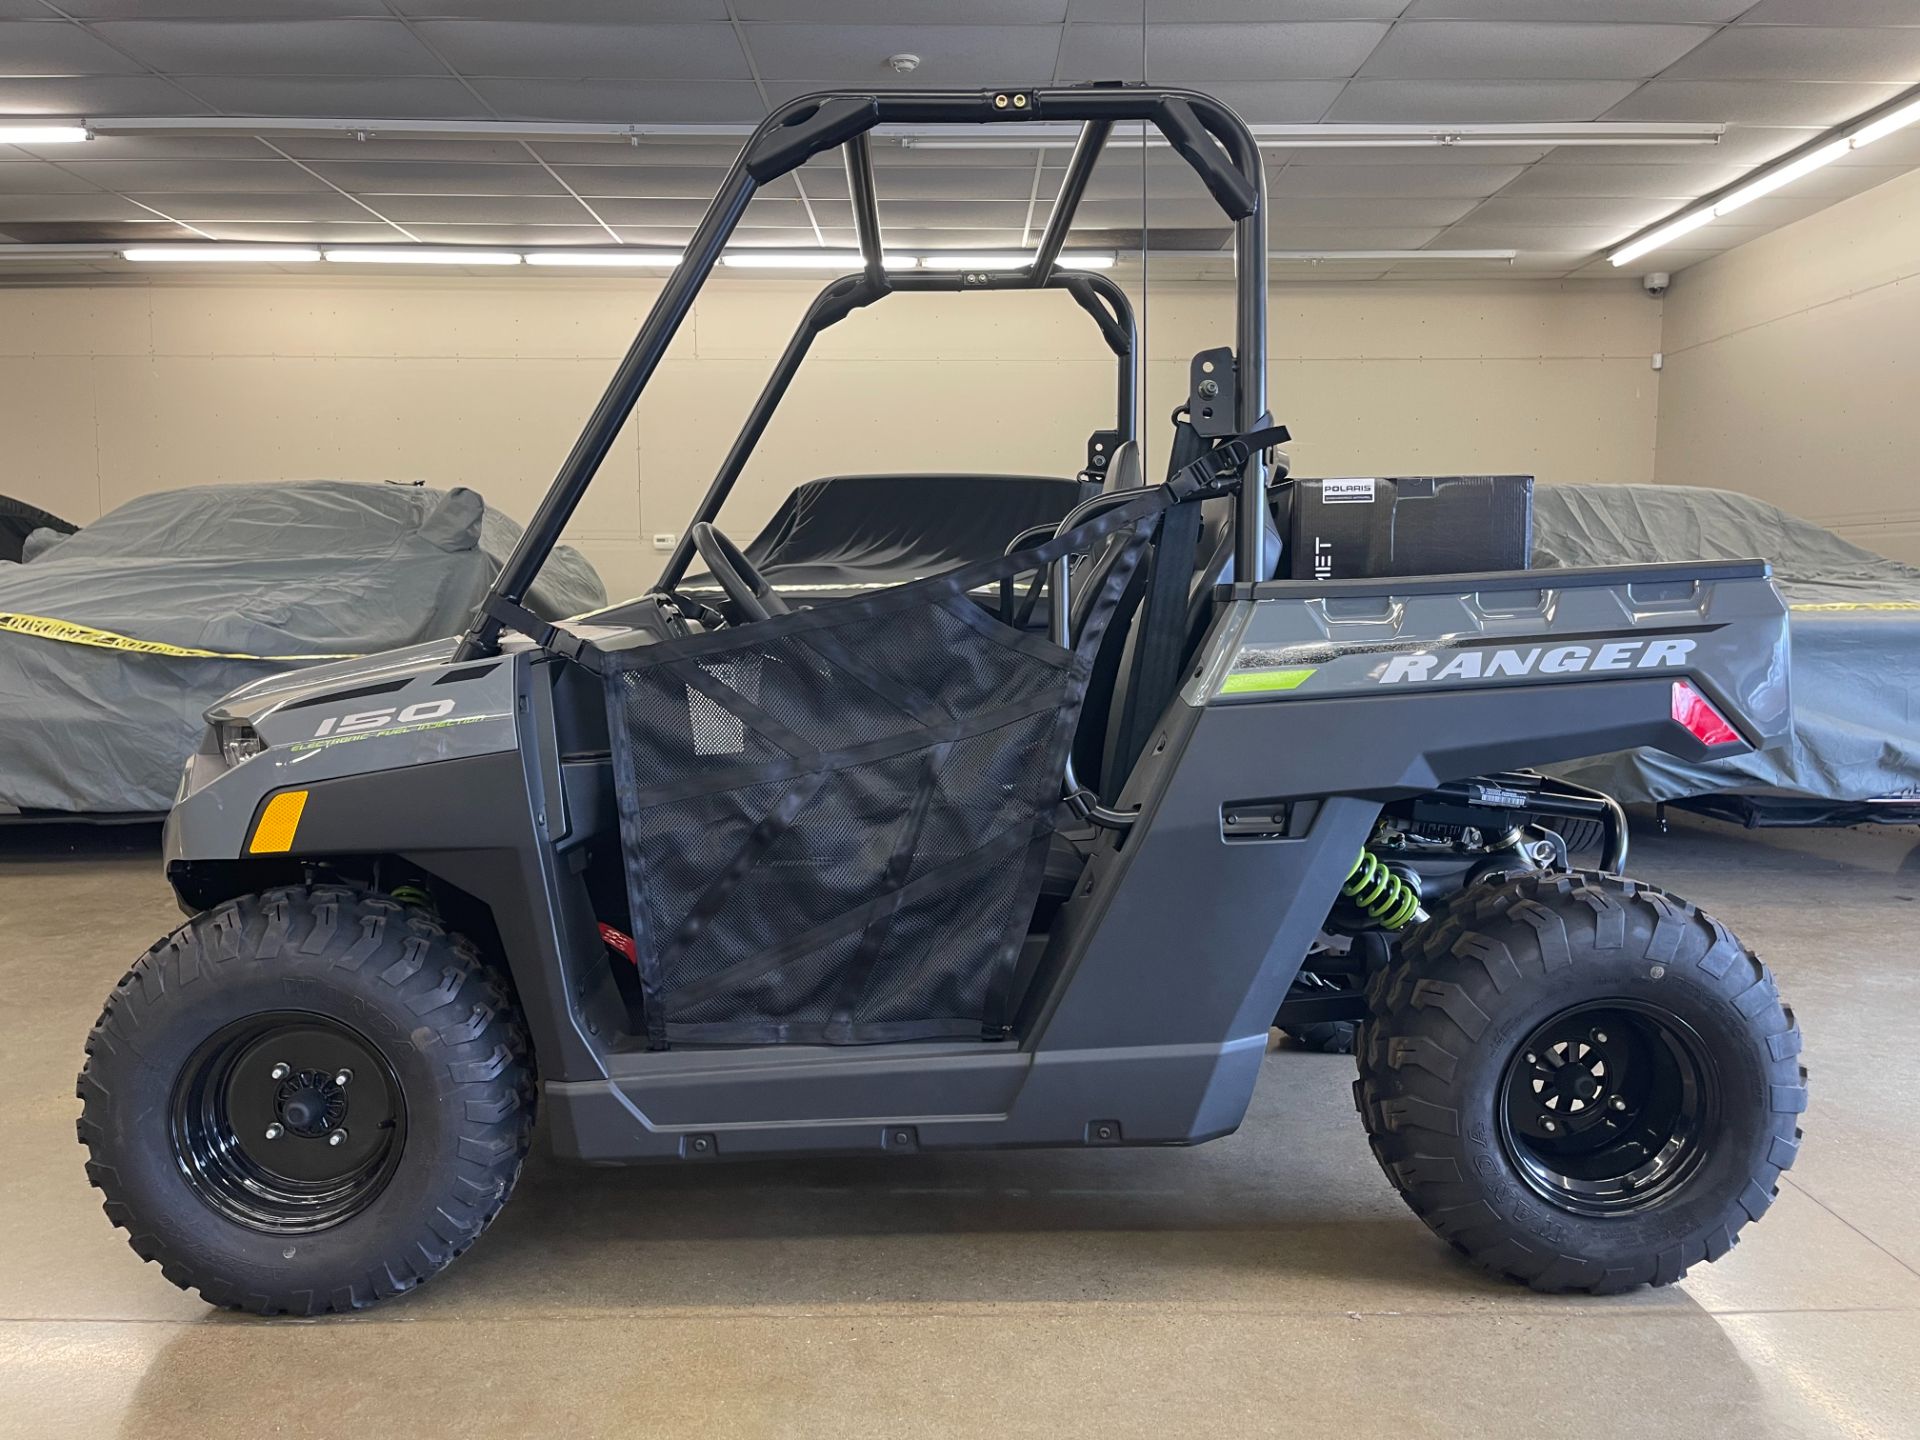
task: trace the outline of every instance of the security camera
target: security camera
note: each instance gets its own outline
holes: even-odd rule
[[[1669,288],[1671,277],[1668,272],[1656,271],[1646,274],[1642,279],[1643,287],[1647,294],[1656,298],[1663,296]]]

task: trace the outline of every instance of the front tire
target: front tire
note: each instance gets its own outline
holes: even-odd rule
[[[1370,1016],[1359,1033],[1356,1101],[1383,1171],[1422,1221],[1480,1267],[1543,1291],[1606,1293],[1676,1281],[1695,1263],[1717,1259],[1765,1212],[1796,1155],[1806,1095],[1800,1033],[1764,965],[1718,922],[1685,902],[1645,885],[1608,876],[1547,874],[1470,888],[1404,942],[1398,959],[1369,986]]]
[[[448,933],[430,913],[386,896],[344,887],[285,888],[235,900],[195,917],[153,947],[118,984],[89,1038],[78,1088],[88,1175],[135,1252],[212,1304],[264,1314],[346,1312],[412,1289],[468,1248],[504,1205],[529,1146],[534,1103],[530,1048],[518,1007],[503,979],[465,938]]]

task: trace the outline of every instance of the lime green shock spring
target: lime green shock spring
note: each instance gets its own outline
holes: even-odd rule
[[[1405,927],[1420,910],[1420,897],[1417,891],[1369,852],[1362,850],[1344,883],[1342,893],[1351,900],[1372,920],[1384,929],[1396,931]]]

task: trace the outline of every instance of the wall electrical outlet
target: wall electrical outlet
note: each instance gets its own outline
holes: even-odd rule
[[[658,552],[667,552],[672,550],[677,540],[677,535],[673,532],[659,532],[652,535],[652,548]]]

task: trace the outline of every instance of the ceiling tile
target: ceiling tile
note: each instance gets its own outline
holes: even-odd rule
[[[1741,23],[1871,26],[1920,25],[1920,12],[1910,0],[1760,0],[1739,17]]]
[[[1721,163],[1675,164],[1569,164],[1548,162],[1533,166],[1500,193],[1505,197],[1609,197],[1681,200],[1694,198],[1727,185],[1747,173],[1748,167]]]
[[[577,225],[515,225],[504,219],[499,224],[411,224],[407,228],[426,244],[501,246],[562,245],[569,246],[597,246],[610,244],[606,230],[592,223]],[[390,244],[393,240],[370,237],[371,243]]]
[[[536,10],[542,21],[620,22],[641,19],[647,22],[726,21],[726,0],[645,0],[643,14],[637,15],[634,0],[544,0],[532,7],[524,0],[385,0],[397,14],[413,17],[490,20],[525,20],[530,10]],[[368,0],[346,0],[361,5],[361,13],[365,13]],[[233,0],[257,7],[259,0]]]
[[[214,239],[249,243],[342,244],[360,243],[387,244],[404,243],[404,238],[388,226],[359,211],[359,222],[292,223],[196,220],[195,226]]]
[[[740,137],[703,140],[689,137],[683,141],[643,139],[637,144],[627,142],[540,140],[529,142],[541,158],[554,165],[675,167],[685,166],[722,171],[731,164],[742,144]],[[740,117],[748,124],[759,116]],[[837,168],[838,156],[831,157]]]
[[[1287,166],[1270,181],[1270,194],[1276,197],[1295,196],[1310,197],[1369,196],[1433,198],[1438,197],[1485,197],[1507,186],[1523,173],[1523,166],[1384,164],[1344,168],[1336,166]]]
[[[172,240],[192,240],[200,238],[193,231],[142,212],[144,219],[132,221],[56,221],[0,220],[0,236],[24,244],[94,244],[116,242],[148,243]]]
[[[509,223],[591,223],[591,218],[579,202],[568,196],[407,196],[366,197],[367,203],[382,216],[409,227],[415,222],[453,224]]]
[[[387,119],[490,119],[484,107],[456,80],[449,78],[411,78],[339,76],[311,77],[278,75],[262,77],[234,76],[195,76],[189,83],[194,93],[227,114],[243,115]]]
[[[1720,80],[1653,80],[1603,114],[1609,120],[1715,121],[1770,126],[1826,126],[1839,123],[1899,95],[1902,87],[1892,84],[1778,82],[1766,84]]]
[[[1519,227],[1609,228],[1624,235],[1666,217],[1677,207],[1673,201],[1659,198],[1513,196],[1499,195],[1486,200],[1467,217],[1466,223],[1476,226],[1513,225]]]
[[[49,195],[63,193],[96,191],[98,187],[54,164],[42,161],[25,159],[0,162],[0,193]]]
[[[951,200],[955,202],[974,202],[978,200],[1026,200],[1033,191],[1033,166],[1022,169],[955,169],[947,165],[930,171],[913,171],[897,165],[876,173],[876,188],[882,203],[891,200]],[[1041,178],[1041,196],[1045,198],[1060,190],[1060,171],[1050,171]],[[848,194],[845,182],[832,194]],[[808,179],[808,194],[815,193]],[[1139,184],[1139,171],[1135,171],[1135,184]]]
[[[1434,248],[1511,248],[1558,252],[1592,252],[1617,243],[1631,231],[1619,226],[1577,227],[1532,226],[1483,223],[1476,221],[1447,228],[1434,243]]]
[[[1395,200],[1361,197],[1280,197],[1272,203],[1273,226],[1276,232],[1288,226],[1444,226],[1462,218],[1478,203],[1473,198],[1436,198]]]
[[[282,20],[253,19],[247,20],[134,20],[97,22],[94,32],[154,68],[178,75],[436,75],[444,70],[397,19]]]
[[[108,19],[190,20],[203,19],[259,19],[263,8],[258,0],[56,0],[62,10],[81,20]],[[386,12],[375,0],[273,0],[272,13],[278,19],[379,16]]]
[[[122,191],[167,192],[201,192],[216,191],[290,193],[325,190],[324,184],[292,163],[269,157],[263,147],[255,152],[262,158],[250,160],[189,159],[95,160],[89,159],[64,162],[73,171],[103,188]]]
[[[579,79],[592,77],[686,80],[747,80],[752,76],[733,28],[725,23],[671,25],[635,23],[608,25],[539,21],[456,21],[424,20],[415,23],[418,34],[457,71],[469,75]]]
[[[957,7],[949,0],[735,0],[734,11],[742,21],[794,22],[861,25],[936,24],[955,20]],[[966,0],[963,17],[969,22],[980,24],[1057,24],[1066,18],[1067,0]],[[1140,0],[1132,0],[1137,15]]]
[[[1255,81],[1206,83],[1201,87],[1234,110],[1250,124],[1314,123],[1323,118],[1349,82],[1330,80]]]
[[[138,74],[141,67],[74,24],[52,19],[0,22],[0,76],[15,77]]]
[[[757,122],[766,111],[752,82],[654,81],[642,86],[615,79],[566,80],[481,78],[473,81],[474,90],[504,118],[606,123],[734,121]]]
[[[1717,24],[1732,20],[1753,4],[1755,0],[1413,0],[1402,18],[1423,20],[1460,18],[1481,20],[1648,22]]]
[[[1196,83],[1211,87],[1217,81],[1250,81],[1336,79],[1353,75],[1387,32],[1387,25],[1368,22],[1306,22],[1191,25],[1156,24],[1148,26],[1147,73],[1160,83]],[[1140,77],[1141,37],[1139,24],[1075,24],[1068,29],[1060,54],[1060,75],[1065,81]]]
[[[1636,91],[1634,81],[1503,81],[1465,82],[1360,79],[1349,83],[1327,115],[1328,121],[1355,123],[1477,123],[1569,121],[1595,119]]]
[[[1284,223],[1278,223],[1269,237],[1270,248],[1277,250],[1374,249],[1416,249],[1425,246],[1440,233],[1440,227],[1381,227],[1347,226],[1317,227],[1310,230],[1293,231]]]
[[[313,162],[313,168],[327,181],[353,193],[369,195],[417,194],[422,195],[563,195],[564,187],[522,150],[522,164],[394,162]]]
[[[243,135],[189,136],[175,134],[157,135],[108,135],[96,133],[80,153],[88,160],[272,158],[257,137]],[[63,163],[76,157],[69,147],[45,147],[37,156]]]
[[[1803,26],[1748,26],[1727,27],[1673,65],[1668,79],[1687,79],[1920,82],[1920,28],[1850,29]]]
[[[1408,0],[1267,0],[1069,0],[1069,18],[1075,21],[1107,21],[1139,25],[1144,5],[1151,5],[1151,20],[1157,24],[1203,24],[1244,21],[1324,21],[1357,20],[1391,21],[1399,17]]]
[[[556,167],[561,179],[582,196],[595,197],[649,199],[709,199],[716,193],[727,171],[721,167],[612,165]],[[808,192],[813,193],[814,187],[810,176]]]
[[[147,75],[73,78],[0,78],[0,112],[14,117],[47,116],[106,118],[112,116],[164,114],[209,114],[211,106],[199,102],[168,81]]]
[[[1658,74],[1714,33],[1705,26],[1645,24],[1565,24],[1512,21],[1490,22],[1401,22],[1369,58],[1361,72],[1366,77],[1450,80],[1477,79],[1641,79]]]
[[[609,198],[594,200],[593,209],[611,225],[693,226],[699,223],[706,209],[705,202],[694,200],[639,200]],[[804,208],[799,201],[768,198],[760,195],[750,204],[742,225],[799,227],[808,224]]]
[[[153,218],[152,213],[118,196],[94,192],[48,195],[0,194],[0,223],[16,220],[47,221],[137,220]]]
[[[805,81],[809,88],[843,84],[977,87],[988,84],[1042,84],[1051,81],[1060,39],[1059,26],[991,25],[866,26],[756,23],[743,27],[760,77],[768,81]],[[923,63],[907,77],[897,76],[884,64],[888,55],[904,51],[920,55]]]
[[[347,198],[330,191],[302,194],[256,194],[240,192],[199,193],[143,193],[129,190],[129,197],[150,205],[175,219],[199,225],[202,221],[350,221],[371,219],[367,211]]]

